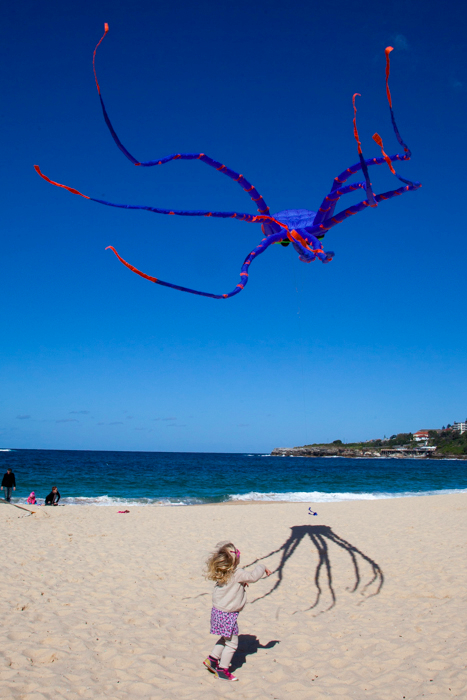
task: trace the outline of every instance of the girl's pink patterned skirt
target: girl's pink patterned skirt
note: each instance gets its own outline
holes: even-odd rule
[[[214,634],[226,637],[239,634],[238,624],[237,619],[240,612],[224,612],[213,607],[211,613],[211,634]]]

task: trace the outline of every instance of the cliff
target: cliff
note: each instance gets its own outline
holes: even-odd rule
[[[316,445],[312,446],[308,446],[288,448],[276,448],[271,452],[271,456],[286,456],[309,457],[321,457],[330,456],[351,457],[374,456],[380,456],[379,453],[375,455],[376,450],[366,450],[346,447],[345,445],[339,446]]]
[[[335,457],[358,458],[386,458],[405,459],[409,458],[426,459],[449,459],[454,457],[458,459],[467,459],[467,455],[454,455],[437,451],[429,451],[418,449],[409,449],[405,450],[385,448],[367,448],[331,445],[314,445],[310,446],[287,448],[274,448],[270,456],[313,457]]]

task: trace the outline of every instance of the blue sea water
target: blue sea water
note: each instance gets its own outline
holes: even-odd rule
[[[268,455],[248,454],[76,451],[41,450],[0,451],[0,471],[2,475],[9,466],[16,474],[17,490],[13,494],[12,502],[24,503],[30,492],[34,490],[40,503],[50,491],[53,485],[57,485],[62,497],[62,503],[77,505],[182,505],[250,500],[261,501],[277,501],[281,500],[319,502],[372,499],[458,492],[467,492],[467,460],[369,459],[273,457]]]

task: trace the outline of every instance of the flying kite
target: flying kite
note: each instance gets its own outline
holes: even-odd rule
[[[126,149],[115,132],[106,110],[96,72],[95,63],[97,49],[110,29],[105,23],[105,30],[93,53],[93,67],[95,80],[105,122],[118,148],[135,166],[148,167],[164,164],[173,160],[199,160],[238,183],[257,206],[258,215],[247,213],[164,209],[142,205],[119,204],[90,197],[71,187],[52,181],[41,172],[38,165],[34,166],[37,173],[48,182],[89,200],[112,207],[143,210],[166,215],[213,217],[224,218],[234,218],[240,221],[260,224],[264,236],[257,247],[246,256],[240,274],[241,282],[228,294],[212,294],[169,283],[143,273],[123,259],[112,245],[108,247],[127,268],[151,282],[178,290],[216,299],[226,299],[236,295],[243,290],[248,281],[250,263],[272,244],[292,245],[302,261],[308,263],[318,259],[325,263],[332,261],[334,252],[324,251],[321,241],[326,232],[349,217],[369,207],[376,207],[380,202],[419,188],[421,184],[403,178],[396,173],[392,162],[410,160],[411,152],[400,136],[395,120],[389,87],[390,59],[389,55],[393,48],[386,47],[386,90],[392,123],[397,140],[403,149],[403,153],[389,156],[385,153],[381,137],[376,132],[372,138],[381,147],[382,157],[364,160],[356,122],[356,110],[355,99],[360,93],[353,94],[354,117],[352,121],[360,161],[346,169],[334,179],[331,189],[322,202],[317,212],[304,209],[285,210],[272,215],[264,199],[245,177],[203,153],[177,153],[155,160],[140,162]],[[394,190],[374,195],[367,167],[387,163],[391,171],[405,185]],[[334,214],[337,203],[342,196],[358,189],[365,190],[366,198],[359,203]],[[361,170],[365,181],[345,185],[349,177]]]

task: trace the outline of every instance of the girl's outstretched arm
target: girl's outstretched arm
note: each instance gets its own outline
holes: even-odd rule
[[[234,575],[237,582],[242,583],[255,583],[264,575],[266,568],[263,564],[257,564],[252,571],[247,571],[244,569],[237,569]]]
[[[266,576],[269,576],[273,573],[268,569],[266,567],[264,572]],[[243,585],[246,589],[249,585],[249,583],[247,582],[243,582]]]

